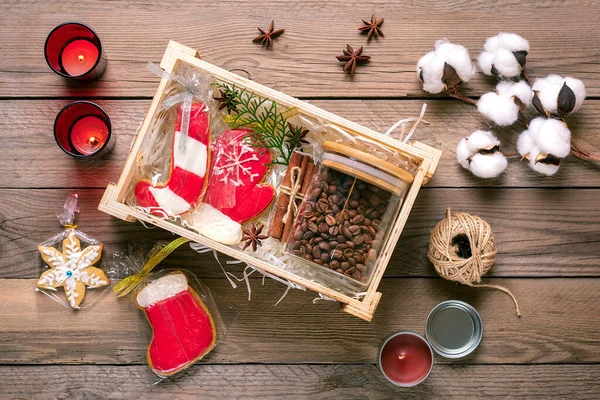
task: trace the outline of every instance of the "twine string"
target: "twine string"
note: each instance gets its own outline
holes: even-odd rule
[[[298,212],[298,207],[297,200],[301,201],[306,197],[300,191],[302,184],[301,180],[299,178],[302,171],[300,167],[294,166],[296,167],[292,167],[291,174],[291,181],[289,186],[280,185],[279,188],[280,193],[290,196],[290,197],[285,215],[282,217],[282,221],[284,224],[287,222],[291,212],[292,212],[292,217],[296,216]]]
[[[507,293],[512,299],[515,305],[517,315],[521,316],[520,308],[516,299],[510,290],[502,286],[483,283],[481,279],[491,268],[496,258],[497,251],[490,225],[479,217],[463,213],[451,214],[451,209],[447,209],[445,218],[436,225],[432,232],[428,256],[439,275],[445,279],[458,282],[473,287],[482,287],[493,288]],[[469,257],[464,257],[460,250],[460,244],[453,242],[458,238],[467,238],[471,253]]]

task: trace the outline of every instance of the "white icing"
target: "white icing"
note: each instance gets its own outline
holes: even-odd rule
[[[179,131],[175,133],[174,156],[174,166],[179,167],[196,175],[202,177],[204,177],[206,173],[207,163],[207,148],[205,144],[188,136],[186,139],[185,147],[182,148],[179,144],[182,137],[181,133]]]
[[[76,292],[78,282],[82,282],[91,288],[107,285],[109,282],[103,279],[94,272],[89,273],[83,270],[91,266],[91,263],[99,256],[101,249],[101,245],[92,245],[81,251],[80,241],[76,240],[74,231],[70,231],[63,245],[66,258],[59,252],[55,249],[49,247],[41,248],[41,252],[45,255],[51,256],[47,259],[49,265],[52,269],[43,273],[37,283],[37,285],[53,290],[64,284],[65,293],[69,303],[73,308],[77,308],[77,304],[76,300],[80,295]]]
[[[216,176],[225,175],[219,180],[226,184],[230,183],[235,186],[243,186],[244,184],[241,178],[244,174],[250,177],[250,182],[254,182],[254,179],[258,178],[261,175],[257,173],[256,174],[252,173],[252,168],[244,165],[246,163],[259,160],[258,156],[250,146],[238,143],[236,138],[228,144],[233,146],[231,153],[223,151],[223,147],[218,149],[217,157],[223,157],[224,163],[215,165],[215,172]],[[253,153],[250,157],[244,158],[242,157],[248,153]]]
[[[208,204],[201,204],[194,216],[193,223],[193,227],[197,229],[199,233],[208,238],[224,244],[233,245],[239,243],[242,238],[242,234],[241,225],[220,211]]]
[[[164,300],[174,296],[188,288],[187,278],[182,273],[173,273],[175,274],[170,274],[153,281],[138,293],[136,298],[138,303],[141,307],[145,308]]]
[[[160,208],[164,209],[165,212],[172,215],[178,215],[183,213],[189,210],[191,206],[187,201],[178,195],[174,192],[168,187],[161,188],[149,187],[149,191],[154,197]]]

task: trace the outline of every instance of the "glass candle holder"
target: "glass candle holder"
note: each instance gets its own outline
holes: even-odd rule
[[[68,22],[58,26],[51,31],[46,40],[44,51],[46,60],[51,69],[57,74],[66,78],[81,80],[89,80],[99,78],[103,73],[106,67],[106,58],[103,53],[101,43],[99,38],[92,28],[82,23],[76,22]]]
[[[394,384],[401,387],[410,387],[418,385],[428,377],[433,367],[434,359],[434,355],[430,345],[422,336],[412,332],[397,332],[386,339],[381,346],[378,359],[380,370],[387,379]]]
[[[65,106],[57,115],[54,125],[54,136],[57,143],[63,151],[73,157],[84,158],[95,156],[107,148],[110,141],[111,133],[111,123],[109,118],[105,111],[95,103],[87,101],[76,101]]]

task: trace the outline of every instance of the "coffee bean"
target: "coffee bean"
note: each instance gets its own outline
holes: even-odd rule
[[[336,225],[336,219],[331,215],[327,215],[325,219],[325,222],[330,226]]]
[[[354,238],[354,241],[356,245],[360,245],[364,243],[364,235],[360,234]]]
[[[318,247],[322,250],[327,251],[330,249],[329,245],[330,244],[325,241],[322,241],[318,243]]]
[[[377,252],[374,248],[370,248],[368,251],[368,259],[373,262],[374,261],[377,259]]]
[[[321,222],[318,227],[319,232],[324,233],[326,233],[328,230],[329,229],[327,224],[325,222]]]
[[[351,219],[351,223],[354,224],[361,224],[365,219],[364,215],[359,215],[361,214],[357,215]]]
[[[324,262],[320,259],[314,259],[313,262],[317,264],[322,265],[323,263]]]
[[[347,261],[350,266],[355,266],[356,264],[356,260],[354,258],[350,257],[351,258],[347,258]]]
[[[372,225],[375,229],[379,229],[381,227],[382,223],[382,221],[377,219],[376,219],[372,221]]]
[[[353,234],[352,233],[347,227],[343,227],[342,232],[346,238],[351,239],[353,238]]]
[[[330,257],[328,253],[325,252],[320,255],[320,259],[324,262],[326,262],[330,261],[331,258]]]
[[[381,245],[381,241],[377,239],[376,239],[371,242],[371,248],[375,249],[379,249],[379,248]]]
[[[346,229],[353,235],[356,235],[360,233],[361,231],[361,230],[360,226],[356,225],[352,225]]]
[[[352,218],[356,216],[357,214],[358,216],[358,211],[354,209],[350,210],[348,212],[349,217]]]
[[[346,274],[350,274],[350,275],[356,271],[356,267],[353,266],[351,267],[345,271]]]
[[[365,215],[366,211],[366,208],[364,206],[360,205],[357,209],[358,210],[356,210],[358,214]]]
[[[336,260],[332,260],[329,264],[329,266],[331,269],[335,269],[340,268],[341,264],[340,262]]]
[[[338,259],[342,258],[343,254],[341,250],[337,249],[334,249],[331,253],[331,258],[334,259]]]
[[[352,278],[356,280],[360,280],[362,278],[362,274],[358,271],[357,270],[352,273]]]
[[[341,262],[340,266],[342,270],[348,270],[346,269],[350,268],[350,264],[349,263],[344,261],[345,262]]]
[[[311,223],[308,223],[308,230],[313,233],[315,233],[319,231],[317,224],[313,222],[309,222]]]
[[[358,200],[353,200],[349,202],[348,205],[351,209],[353,209],[357,208],[359,204]]]
[[[345,242],[347,246],[347,247],[352,248],[356,247],[355,246],[355,243],[352,241],[347,241]]]
[[[329,242],[330,249],[331,248],[337,248],[339,244],[338,243],[337,241],[333,240]]]
[[[303,240],[308,240],[314,236],[314,234],[310,231],[306,231],[308,232],[305,232],[303,236]]]
[[[332,184],[333,185],[329,185],[328,189],[328,193],[332,195],[337,191],[337,186]]]
[[[356,268],[359,272],[363,273],[365,272],[367,267],[363,264],[358,264],[357,263]]]
[[[351,248],[346,248],[343,252],[345,258],[348,259],[352,257],[354,253],[354,250]]]
[[[339,232],[339,228],[336,226],[331,226],[328,231],[328,233],[332,236],[336,236]]]

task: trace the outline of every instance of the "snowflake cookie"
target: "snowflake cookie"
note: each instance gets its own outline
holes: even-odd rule
[[[43,260],[51,269],[44,272],[36,284],[38,288],[56,291],[58,287],[63,287],[69,304],[74,309],[78,309],[85,296],[86,288],[98,288],[109,284],[109,280],[102,270],[93,266],[99,261],[103,248],[103,244],[93,244],[82,250],[80,241],[73,229],[69,229],[66,237],[62,243],[62,252],[53,247],[37,246]]]

